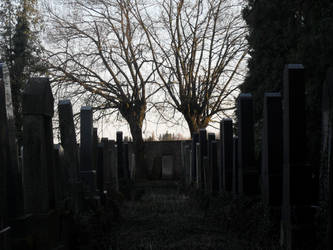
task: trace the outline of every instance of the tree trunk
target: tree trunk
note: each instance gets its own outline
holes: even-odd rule
[[[200,129],[205,128],[207,127],[210,120],[210,117],[205,117],[203,120],[202,117],[193,115],[183,114],[186,121],[188,125],[189,131],[190,129],[191,139],[193,135],[193,133],[198,132],[199,132]]]
[[[133,139],[133,145],[135,157],[135,168],[136,166],[135,173],[135,179],[146,179],[147,177],[147,171],[144,156],[145,151],[144,148],[144,143],[142,135],[142,127],[137,123],[130,123],[130,128]]]

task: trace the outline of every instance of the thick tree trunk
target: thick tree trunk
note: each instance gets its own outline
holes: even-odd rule
[[[201,117],[193,115],[192,116],[187,114],[183,114],[186,121],[188,125],[188,127],[190,131],[191,137],[192,138],[193,133],[198,132],[199,132],[200,129],[205,128],[207,127],[210,120],[210,117],[205,117],[203,120]]]
[[[142,127],[139,125],[141,124],[134,123],[130,124],[130,128],[133,139],[133,146],[135,157],[135,168],[136,166],[135,173],[135,179],[146,179],[147,177],[147,172],[144,155],[145,154],[143,137],[142,136]]]

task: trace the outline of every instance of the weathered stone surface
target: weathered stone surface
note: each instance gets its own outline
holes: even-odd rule
[[[197,173],[196,188],[198,189],[203,188],[203,183],[202,185],[203,179],[202,162],[201,152],[201,148],[200,143],[196,143],[196,159]]]
[[[96,189],[96,172],[93,168],[93,116],[92,109],[89,105],[85,107],[81,107],[80,116],[80,176],[83,183],[88,192],[94,192]]]
[[[171,179],[173,178],[174,170],[174,160],[172,155],[166,155],[162,156],[162,179]]]
[[[211,144],[211,154],[210,152],[211,158],[210,162],[211,166],[211,173],[212,189],[212,193],[213,195],[217,195],[219,193],[219,189],[220,183],[219,185],[220,180],[217,158],[217,146],[218,142],[216,141],[212,141]]]
[[[98,130],[97,128],[93,128],[93,139],[92,152],[93,164],[92,169],[96,171],[97,171],[97,159],[99,138],[98,137]]]
[[[61,144],[64,150],[64,156],[68,171],[69,178],[68,182],[72,184],[78,181],[79,171],[79,156],[77,143],[74,123],[73,116],[72,106],[70,100],[61,100],[58,104],[59,123],[61,140]]]
[[[119,179],[120,179],[124,178],[125,174],[124,172],[123,159],[123,133],[120,131],[119,130],[116,134],[116,140],[117,146],[118,158],[117,156],[118,162],[118,175]]]
[[[118,154],[119,156],[118,149],[118,145],[115,143],[113,147],[112,154],[111,163],[111,167],[112,181],[111,183],[112,187],[110,187],[114,190],[119,191],[118,170]]]
[[[304,67],[299,64],[286,65],[284,72],[283,101],[283,186],[281,242],[286,249],[313,249],[314,237],[315,233],[313,230],[313,210],[311,206],[312,199],[311,195],[311,169],[309,165],[305,164],[306,142],[305,103],[305,88]]]
[[[53,117],[54,111],[54,100],[48,78],[43,78],[39,77],[37,78],[31,78],[28,82],[25,89],[22,97],[24,105],[22,105],[23,109],[23,115],[41,115],[51,117]]]
[[[53,156],[53,133],[52,126],[53,104],[53,98],[48,78],[31,78],[23,93],[23,130],[24,162],[23,167],[24,206],[26,213],[46,213],[51,208],[55,207],[54,173]]]
[[[233,197],[235,198],[238,194],[238,185],[239,175],[238,171],[239,167],[238,158],[238,137],[234,136],[233,139],[233,162],[232,179],[232,189]]]
[[[104,206],[105,201],[104,196],[104,168],[103,170],[104,164],[104,143],[103,140],[100,144],[99,142],[97,147],[96,164],[97,162],[96,166],[97,170],[96,174],[97,184],[97,189],[99,193],[101,200],[101,201]]]
[[[256,166],[254,156],[254,135],[253,112],[253,99],[251,94],[240,94],[237,101],[238,123],[238,138],[239,174],[238,190],[240,194],[249,195],[254,195],[259,194],[259,168]]]
[[[215,135],[214,133],[208,133],[208,140],[207,144],[208,150],[207,154],[209,161],[208,169],[206,171],[207,174],[206,177],[207,178],[206,183],[209,183],[209,186],[207,188],[211,193],[213,188],[212,185],[213,185],[212,178],[213,180],[212,160],[213,156],[212,155],[212,142],[216,140]]]
[[[264,119],[263,126],[262,171],[262,190],[263,200],[266,205],[280,206],[282,202],[282,180],[283,158],[282,131],[282,99],[280,93],[265,93],[264,98]]]
[[[222,151],[221,158],[222,158],[221,163],[222,175],[221,177],[223,178],[222,185],[223,189],[228,192],[232,191],[232,187],[233,183],[232,184],[233,177],[232,179],[233,161],[233,124],[232,119],[223,119],[221,122],[221,142],[222,148],[221,153]]]
[[[54,144],[54,165],[55,193],[55,202],[56,208],[62,208],[64,204],[65,199],[69,196],[69,185],[67,181],[68,179],[68,172],[65,163],[64,155],[64,151],[61,145],[60,144],[56,144],[55,146]]]

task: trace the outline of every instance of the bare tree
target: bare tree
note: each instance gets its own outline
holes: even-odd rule
[[[245,38],[246,30],[241,15],[241,5],[235,1],[225,0],[161,0],[159,4],[160,10],[159,14],[155,13],[150,14],[149,22],[140,15],[141,10],[137,7],[135,15],[140,23],[146,35],[159,78],[159,82],[164,86],[165,94],[165,99],[170,106],[181,113],[187,122],[191,134],[201,128],[205,128],[210,123],[214,117],[234,108],[235,93],[242,77],[243,63],[247,53],[247,47]],[[165,107],[165,100],[159,104]]]
[[[54,7],[47,6],[48,20],[51,26],[48,36],[50,43],[46,60],[50,67],[50,73],[55,84],[60,87],[58,91],[66,91],[79,98],[83,101],[92,105],[94,110],[111,110],[119,113],[128,122],[135,146],[136,156],[136,163],[143,163],[143,148],[142,127],[147,109],[147,100],[157,91],[152,84],[154,80],[154,64],[149,58],[148,47],[143,34],[142,27],[133,17],[130,0],[73,0],[62,5],[61,10],[57,12]]]

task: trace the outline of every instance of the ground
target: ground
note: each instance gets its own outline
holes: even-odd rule
[[[240,210],[234,211],[233,206],[225,203],[221,202],[221,197],[216,198],[200,196],[199,200],[197,195],[190,192],[185,192],[176,185],[159,185],[157,184],[145,189],[135,201],[124,201],[120,206],[121,218],[118,223],[114,224],[111,236],[112,240],[112,249],[140,249],[144,250],[153,249],[221,249],[225,250],[232,249],[279,249],[276,245],[276,239],[269,241],[264,239],[268,234],[262,218],[248,222],[243,223],[244,217],[252,216],[253,214],[241,214],[237,222],[237,214]],[[246,203],[242,206],[250,208],[248,210],[253,212],[253,206],[257,204],[252,202]],[[260,228],[254,230],[255,225]],[[262,228],[266,232],[261,232]],[[238,227],[243,229],[237,230]],[[265,217],[262,213],[261,217]]]

